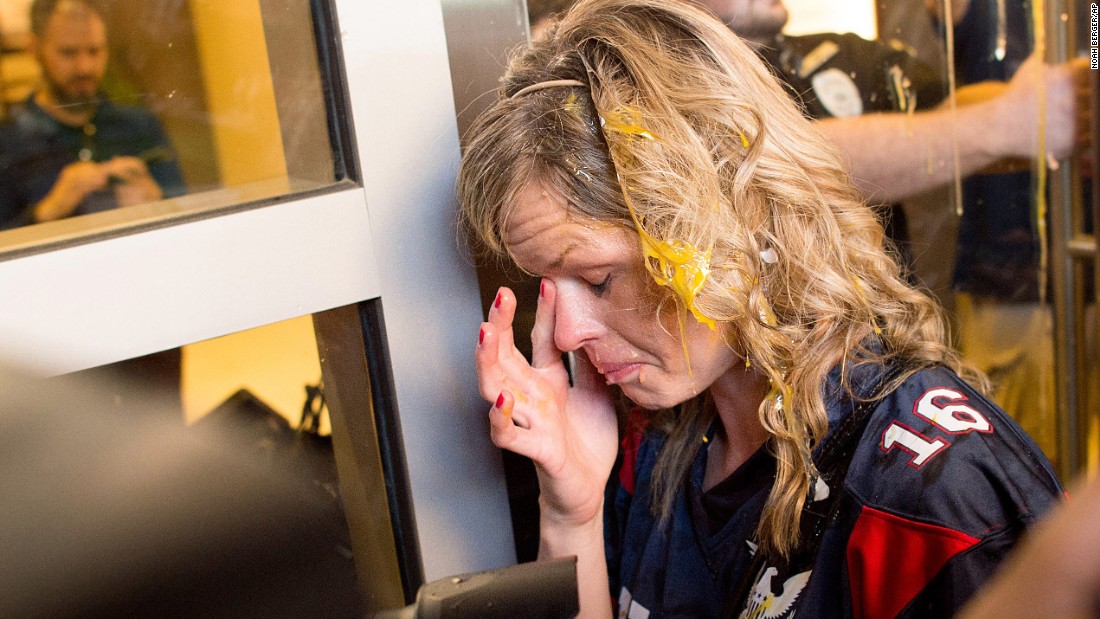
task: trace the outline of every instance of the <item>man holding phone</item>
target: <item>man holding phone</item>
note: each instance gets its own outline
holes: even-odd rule
[[[108,58],[106,22],[102,8],[92,0],[35,0],[31,8],[31,50],[41,69],[42,83],[15,111],[10,120],[0,127],[0,228],[9,228],[142,203],[182,194],[186,189],[167,136],[154,116],[144,109],[119,105],[107,100],[101,89]]]

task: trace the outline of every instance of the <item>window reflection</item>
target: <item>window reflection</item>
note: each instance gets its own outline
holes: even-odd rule
[[[88,214],[88,225],[147,220],[186,210],[207,210],[331,184],[343,175],[336,169],[323,69],[319,64],[315,33],[325,26],[314,22],[310,0],[260,0],[228,3],[202,0],[5,0],[0,29],[3,35],[0,75],[3,85],[4,145],[0,150],[0,229]],[[196,196],[182,202],[163,203],[161,199],[182,195]],[[44,17],[29,19],[36,5]]]

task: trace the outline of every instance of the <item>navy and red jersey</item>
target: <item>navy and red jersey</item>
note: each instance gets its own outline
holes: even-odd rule
[[[705,492],[701,489],[708,445],[703,442],[667,522],[658,524],[650,509],[651,475],[665,436],[652,430],[625,440],[626,454],[636,445],[636,457],[626,456],[608,504],[606,537],[611,590],[620,618],[791,617],[838,618],[949,617],[987,580],[1024,531],[1062,498],[1064,490],[1040,449],[1004,412],[944,367],[931,367],[916,372],[874,405],[842,480],[834,485],[836,507],[808,568],[792,574],[768,565],[751,568],[756,525],[775,477],[775,462],[763,447],[728,478]],[[856,407],[840,388],[835,371],[825,390],[831,433]],[[732,599],[750,568],[755,570],[747,599]]]

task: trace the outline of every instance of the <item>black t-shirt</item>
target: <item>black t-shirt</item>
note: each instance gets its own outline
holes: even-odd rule
[[[849,117],[881,112],[902,112],[933,107],[943,101],[947,94],[946,86],[937,70],[919,60],[899,42],[885,43],[867,40],[853,34],[823,33],[803,36],[783,36],[776,39],[775,46],[762,48],[760,54],[779,78],[791,88],[792,94],[809,117],[816,119],[835,117]]]
[[[789,87],[790,93],[808,117],[815,119],[855,117],[865,114],[888,112],[907,112],[937,106],[947,95],[947,88],[938,71],[918,59],[898,41],[886,43],[864,39],[854,34],[821,33],[812,35],[778,37],[773,46],[761,48],[760,54],[776,76]],[[884,206],[880,213],[887,235],[897,247],[903,263],[910,271],[913,263],[904,211],[898,204]]]

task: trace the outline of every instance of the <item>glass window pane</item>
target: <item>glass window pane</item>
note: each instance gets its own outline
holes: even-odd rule
[[[343,120],[330,115],[334,98],[330,67],[322,66],[317,34],[329,31],[310,0],[254,0],[234,3],[209,0],[61,0],[39,17],[31,19],[31,0],[5,0],[0,75],[3,85],[3,125],[0,129],[0,230],[48,222],[32,234],[0,233],[0,248],[50,238],[50,233],[70,236],[216,209],[332,185],[348,176],[333,138]]]

